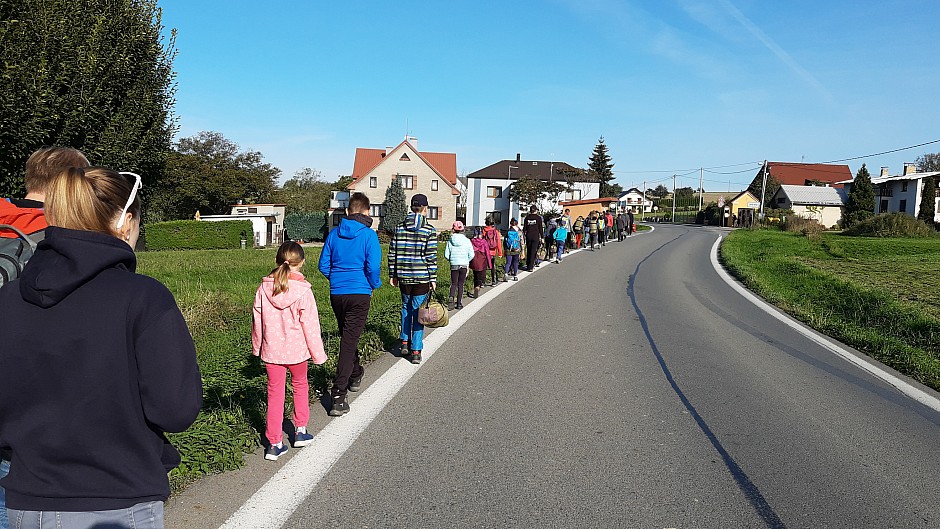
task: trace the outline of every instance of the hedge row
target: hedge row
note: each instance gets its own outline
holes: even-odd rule
[[[293,240],[313,240],[324,241],[327,233],[327,212],[293,212],[285,215],[284,226],[288,237]]]
[[[180,220],[150,224],[146,225],[146,243],[148,250],[188,250],[211,249],[239,249],[243,237],[247,239],[249,247],[253,246],[254,234],[251,221],[244,220],[216,221]]]

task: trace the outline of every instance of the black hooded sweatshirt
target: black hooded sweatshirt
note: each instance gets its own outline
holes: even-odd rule
[[[195,420],[202,403],[201,379],[192,338],[173,296],[166,287],[154,279],[134,273],[137,260],[129,245],[115,237],[95,232],[50,227],[20,277],[0,289],[0,447],[12,449],[11,472],[0,483],[6,490],[7,507],[20,510],[81,511],[122,509],[146,501],[164,501],[169,495],[167,472],[179,464],[179,455],[162,432],[182,432]]]

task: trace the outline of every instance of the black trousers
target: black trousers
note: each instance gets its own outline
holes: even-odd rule
[[[343,294],[330,296],[331,305],[337,320],[341,338],[339,356],[332,388],[332,396],[343,396],[347,394],[350,379],[362,377],[363,372],[358,351],[358,343],[365,326],[370,306],[371,296],[367,294]]]
[[[468,266],[460,266],[462,267],[451,268],[451,285],[449,294],[451,298],[456,298],[456,304],[462,304],[462,300],[465,288],[465,283],[468,271]]]
[[[533,271],[537,259],[537,255],[541,242],[541,238],[530,239],[526,238],[526,269],[529,271]]]

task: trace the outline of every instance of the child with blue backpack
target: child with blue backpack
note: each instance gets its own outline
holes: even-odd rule
[[[513,218],[510,222],[510,226],[505,239],[506,251],[506,258],[505,273],[503,278],[503,282],[507,282],[511,271],[513,281],[518,281],[518,271],[521,251],[522,249],[522,233],[517,219]]]

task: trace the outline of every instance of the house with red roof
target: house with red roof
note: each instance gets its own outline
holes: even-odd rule
[[[370,214],[376,221],[372,226],[377,229],[380,219],[385,216],[385,195],[394,178],[400,178],[408,204],[412,195],[420,193],[427,195],[429,204],[428,220],[438,231],[450,229],[456,219],[457,199],[461,193],[458,187],[456,159],[456,153],[418,152],[417,138],[407,137],[396,147],[383,149],[357,148],[352,176],[353,181],[347,188],[350,193],[362,192],[369,198],[372,205]]]
[[[767,162],[768,177],[772,177],[779,185],[819,186],[842,187],[840,182],[853,177],[849,165],[840,165],[809,163]],[[763,166],[757,173],[757,178],[762,178]]]

